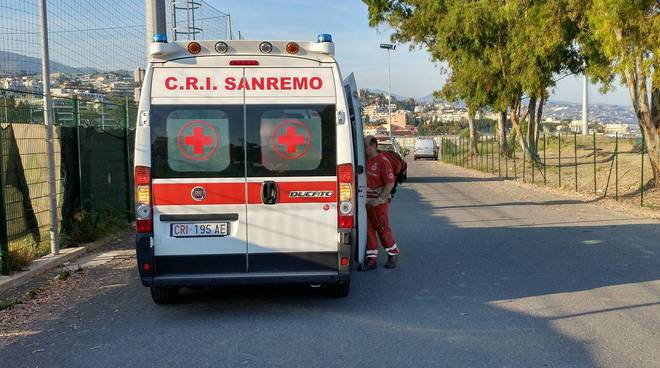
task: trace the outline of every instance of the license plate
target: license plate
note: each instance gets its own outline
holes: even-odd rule
[[[170,228],[172,237],[220,237],[229,235],[229,222],[217,222],[215,223],[173,223]]]

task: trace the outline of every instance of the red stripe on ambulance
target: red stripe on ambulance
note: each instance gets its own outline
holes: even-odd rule
[[[154,183],[153,188],[154,205],[158,206],[179,205],[218,205],[241,204],[246,203],[245,196],[245,183]],[[277,203],[336,203],[337,182],[333,181],[319,181],[317,182],[277,182],[278,194]],[[262,183],[247,183],[247,204],[263,204],[262,195]],[[193,199],[192,192],[195,187],[202,187],[206,192],[206,197],[201,200]]]
[[[158,206],[175,205],[215,205],[240,204],[245,203],[245,183],[183,183],[179,184],[169,183],[154,183],[153,188],[154,204]],[[205,198],[201,200],[197,200],[193,199],[192,192],[195,187],[202,187],[206,192]]]

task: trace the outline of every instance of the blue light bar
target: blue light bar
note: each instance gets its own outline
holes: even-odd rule
[[[153,37],[153,42],[157,42],[166,43],[167,41],[167,35],[165,34],[155,34]]]
[[[332,35],[330,34],[319,34],[317,37],[317,42],[321,43],[324,42],[332,42]]]

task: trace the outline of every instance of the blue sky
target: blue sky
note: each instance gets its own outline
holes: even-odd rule
[[[354,71],[359,87],[386,89],[386,57],[384,51],[379,49],[380,42],[388,42],[391,30],[383,26],[378,29],[369,28],[366,7],[360,0],[248,0],[205,0],[220,10],[231,13],[234,30],[240,30],[247,39],[275,39],[314,40],[317,33],[332,33],[337,56],[343,75]],[[400,45],[392,55],[392,91],[397,94],[414,97],[422,97],[441,87],[445,79],[440,67],[431,62],[428,54],[422,50],[410,51],[408,45]],[[568,77],[560,81],[551,99],[573,102],[580,102],[582,93],[581,77]],[[600,94],[596,86],[590,85],[590,103],[605,103],[621,105],[629,105],[630,98],[624,88],[619,87],[614,91],[605,95]]]

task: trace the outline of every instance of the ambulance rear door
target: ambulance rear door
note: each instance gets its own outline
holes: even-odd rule
[[[245,80],[252,88],[245,90],[248,200],[248,271],[285,273],[337,271],[338,264],[337,227],[337,184],[336,93],[332,67],[298,67],[293,68],[275,67],[245,68]]]
[[[155,271],[158,276],[177,274],[194,274],[247,273],[247,222],[244,135],[244,93],[239,90],[227,90],[224,85],[227,78],[241,80],[244,68],[226,68],[191,66],[177,67],[155,67],[153,76],[151,108],[150,112],[154,216],[153,220]]]
[[[353,145],[353,150],[355,157],[355,169],[357,200],[356,216],[357,220],[356,229],[358,242],[357,253],[357,260],[360,265],[363,265],[366,249],[367,226],[366,203],[366,181],[364,141],[363,126],[361,118],[361,106],[359,101],[358,90],[353,72],[344,79],[343,84],[348,105],[349,115],[350,121],[352,125]]]

